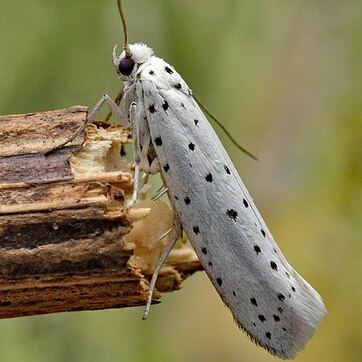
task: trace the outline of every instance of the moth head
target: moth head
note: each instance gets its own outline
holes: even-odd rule
[[[136,43],[134,44],[130,44],[127,49],[122,52],[118,57],[116,54],[116,49],[117,45],[115,45],[112,55],[113,59],[113,63],[120,77],[125,80],[133,78],[138,67],[149,59],[153,56],[153,50],[146,45],[142,43]]]

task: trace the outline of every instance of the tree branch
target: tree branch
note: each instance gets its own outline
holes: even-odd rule
[[[46,156],[44,152],[68,139],[86,119],[88,108],[81,106],[77,106],[67,109],[21,115],[0,116],[0,318],[5,318],[68,311],[116,308],[145,305],[147,297],[147,286],[154,266],[163,247],[158,238],[172,225],[172,212],[165,203],[144,200],[127,212],[124,208],[124,200],[131,194],[133,185],[131,167],[120,155],[123,148],[130,140],[130,135],[121,127],[99,122],[87,126],[84,134],[79,136],[69,145]],[[196,271],[202,269],[194,252],[187,248],[176,248],[170,255],[161,271],[154,297],[158,300],[160,293],[179,289],[182,281]]]

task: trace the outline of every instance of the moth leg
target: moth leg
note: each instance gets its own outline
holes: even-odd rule
[[[173,228],[170,228],[170,229],[165,232],[165,233],[160,236],[159,241],[161,241],[168,235],[172,232]]]
[[[146,199],[149,191],[151,189],[151,185],[148,183],[149,179],[149,174],[145,172],[144,171],[141,177],[140,177],[142,181],[142,183],[141,181],[142,187],[138,190],[139,194],[138,198],[142,200]]]
[[[160,270],[162,267],[169,254],[178,240],[182,237],[182,226],[178,215],[174,208],[174,213],[173,226],[171,230],[162,235],[161,239],[172,231],[173,234],[171,239],[166,245],[160,256],[158,261],[155,267],[148,289],[149,293],[142,320],[145,320],[147,318],[150,308],[152,300],[153,293]]]
[[[152,201],[156,201],[157,200],[161,197],[166,193],[168,192],[168,188],[166,188],[162,187],[160,191],[152,198]]]
[[[134,102],[131,103],[129,112],[130,116],[130,123],[132,128],[132,132],[134,149],[134,162],[135,166],[134,177],[134,185],[132,197],[128,204],[126,208],[129,209],[134,205],[137,199],[139,187],[141,153],[140,143],[139,138],[139,125],[137,121],[137,104]]]
[[[121,101],[123,97],[124,92],[124,88],[122,88],[119,92],[114,100],[117,105],[119,106]],[[109,119],[110,119],[112,115],[112,111],[110,111],[105,118],[105,121],[109,121]]]
[[[67,144],[71,142],[81,133],[82,133],[87,125],[95,120],[96,116],[105,103],[107,104],[116,118],[125,128],[129,128],[129,123],[127,122],[127,118],[117,104],[113,100],[111,97],[106,94],[103,94],[99,101],[96,104],[92,110],[89,114],[86,120],[67,140],[44,153],[47,154],[63,147]]]

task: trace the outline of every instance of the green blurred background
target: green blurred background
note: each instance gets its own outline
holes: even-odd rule
[[[323,296],[329,312],[319,330],[296,361],[357,361],[362,359],[361,230],[361,161],[362,47],[362,7],[360,1],[202,0],[124,0],[131,42],[142,41],[153,47],[158,55],[175,66],[196,94],[218,117],[240,143],[259,157],[260,161],[255,163],[235,149],[220,131],[220,136],[280,246],[290,262]],[[0,321],[0,361],[54,362],[170,361],[268,361],[277,360],[251,342],[240,332],[204,273],[199,273],[188,280],[181,291],[163,296],[161,305],[154,306],[147,322],[141,320],[142,308],[62,314]],[[93,106],[103,92],[114,96],[121,86],[111,63],[111,52],[115,43],[121,44],[122,34],[115,1],[56,1],[42,0],[22,1],[0,0],[0,114],[22,113],[63,108],[78,104]]]

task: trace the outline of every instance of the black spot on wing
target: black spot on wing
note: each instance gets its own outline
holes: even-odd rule
[[[224,170],[225,168],[226,173],[230,175],[231,174],[230,170],[228,166],[224,165]]]
[[[271,268],[276,271],[278,270],[277,264],[273,261],[271,261],[270,264]]]
[[[165,71],[170,74],[174,73],[173,72],[173,71],[170,67],[166,66],[165,67]]]
[[[206,177],[205,176],[206,181],[211,183],[213,181],[213,177],[211,173],[208,173]]]
[[[191,201],[189,197],[185,197],[184,200],[185,204],[188,205],[189,205]]]
[[[263,315],[259,315],[258,318],[261,322],[265,322],[266,320],[265,316]]]
[[[238,214],[234,209],[229,209],[229,211],[228,209],[226,213],[227,215],[227,216],[235,221],[237,220]]]
[[[207,249],[204,247],[202,247],[201,250],[204,255],[207,255]]]
[[[249,207],[249,204],[245,198],[243,198],[243,203],[246,208]]]
[[[199,227],[198,226],[194,226],[193,229],[194,232],[197,236],[200,232]]]
[[[195,147],[195,143],[194,145],[191,141],[188,146],[190,150],[194,151]]]
[[[150,75],[154,75],[155,74],[153,70],[150,70],[149,73]]]
[[[266,237],[266,234],[264,230],[262,229],[260,230],[262,235],[264,236],[262,237]]]
[[[277,296],[280,301],[284,301],[285,300],[285,296],[281,293],[280,292]]]
[[[271,339],[271,333],[270,332],[266,332],[266,337],[269,339]]]
[[[199,120],[195,119],[194,120],[195,126],[198,126]]]
[[[222,280],[219,276],[218,278],[216,278],[217,283],[221,288],[222,282]]]
[[[167,173],[169,170],[170,169],[169,164],[167,164],[163,166],[164,171]]]
[[[251,299],[250,297],[250,300],[251,304],[252,304],[257,307],[258,306],[257,301],[253,296]]]
[[[156,139],[155,137],[155,144],[158,146],[162,146],[162,141],[161,137],[157,137]]]
[[[180,83],[177,83],[173,85],[176,89],[181,90],[182,86]]]
[[[257,245],[255,245],[254,247],[254,251],[258,254],[257,255],[262,252],[261,251],[261,250],[259,246]]]
[[[149,109],[150,113],[154,113],[156,111],[155,108],[155,104],[153,104],[149,106]]]
[[[277,315],[273,315],[273,317],[275,321],[275,322],[279,322],[280,321],[280,317]]]
[[[162,105],[162,108],[166,111],[169,107],[169,105],[167,101],[164,101]]]

